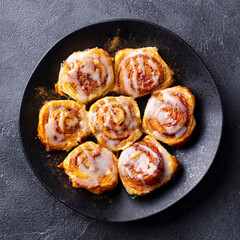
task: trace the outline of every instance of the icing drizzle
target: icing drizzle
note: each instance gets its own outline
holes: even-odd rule
[[[154,183],[160,179],[163,173],[161,168],[164,164],[162,159],[168,157],[160,151],[158,152],[154,151],[155,146],[154,145],[151,147],[147,145],[140,141],[135,143],[127,149],[123,151],[119,159],[119,171],[122,176],[126,176],[131,179],[136,181],[137,185],[139,183],[145,186],[149,184],[149,179],[151,177],[153,179]],[[150,180],[150,183],[152,183],[152,180]]]
[[[128,185],[134,188],[139,185],[143,187],[146,192],[150,189],[155,182],[151,182],[149,183],[144,180],[147,179],[151,176],[154,177],[154,175],[158,174],[156,179],[158,184],[162,184],[170,179],[173,171],[171,164],[170,156],[166,150],[152,137],[146,136],[142,141],[134,143],[133,145],[122,152],[120,156],[118,165],[119,169],[119,173],[121,177],[127,177],[130,182]],[[154,164],[152,160],[158,158],[160,157],[162,164],[163,168],[161,172],[157,172],[158,164]],[[148,139],[151,145],[149,146],[144,145],[145,139]],[[142,151],[135,147],[138,143],[144,151]],[[153,148],[157,148],[160,154],[160,155],[153,151]]]
[[[70,157],[69,161],[76,162],[74,166],[69,166],[75,169],[72,171],[68,171],[68,174],[72,175],[73,179],[82,186],[96,187],[99,186],[99,179],[104,177],[110,174],[113,178],[116,174],[116,170],[114,166],[114,160],[111,152],[108,150],[93,143],[90,143],[90,148],[88,147],[86,148],[84,144],[79,146],[81,149],[79,154],[78,148],[74,151]],[[83,174],[83,178],[78,176],[79,173]],[[73,172],[77,172],[77,174],[73,174]],[[89,145],[89,142],[86,143]]]
[[[94,108],[90,109],[89,116],[90,119],[94,128],[94,134],[97,139],[103,139],[103,145],[112,149],[118,146],[123,141],[127,139],[132,135],[133,136],[139,130],[140,122],[140,114],[136,110],[136,106],[130,101],[124,97],[116,97],[112,98],[105,98],[100,100],[96,102]],[[130,144],[133,142],[129,142],[129,146]]]
[[[76,94],[79,99],[84,102],[95,97],[96,92],[100,92],[99,88],[105,89],[109,87],[112,83],[112,78],[113,74],[112,71],[112,67],[109,63],[106,55],[104,54],[91,52],[91,50],[87,51],[81,52],[75,52],[68,57],[66,61],[70,68],[67,75],[65,75],[65,81],[72,83],[76,90]],[[82,80],[78,81],[79,78],[82,78]]]
[[[177,138],[181,137],[186,133],[187,129],[186,125],[188,116],[187,113],[187,108],[178,96],[177,93],[173,92],[168,89],[161,91],[162,95],[162,100],[160,100],[154,95],[150,98],[145,111],[145,117],[150,121],[156,121],[160,125],[164,132],[159,132],[160,128],[156,129],[156,127],[154,128],[153,135],[161,138],[165,138],[164,131],[168,135],[173,135]]]
[[[162,71],[153,59],[157,59],[156,58],[152,53],[142,50],[144,49],[139,49],[137,50],[136,50],[132,53],[128,54],[121,62],[118,69],[122,69],[122,74],[123,84],[124,88],[128,94],[129,95],[133,97],[138,97],[140,93],[142,88],[144,88],[146,93],[146,89],[145,87],[140,85],[138,73],[141,73],[141,76],[147,79],[144,80],[145,85],[147,83],[149,88],[153,89],[157,87],[162,81],[162,76],[161,71]],[[151,74],[147,76],[146,69],[145,71],[147,65],[151,70]],[[130,69],[128,69],[125,65],[126,63],[130,58]],[[131,81],[129,81],[130,77],[131,74]],[[132,59],[135,58],[135,61]],[[147,57],[147,59],[143,58]]]
[[[47,122],[44,127],[45,131],[45,135],[48,140],[49,143],[55,145],[65,145],[69,139],[74,136],[74,141],[80,141],[79,137],[82,133],[80,132],[85,132],[86,128],[87,116],[81,111],[82,110],[77,108],[74,104],[70,105],[71,108],[69,110],[63,103],[62,105],[50,106],[48,112],[49,110]]]

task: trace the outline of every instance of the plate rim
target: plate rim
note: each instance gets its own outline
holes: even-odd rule
[[[131,222],[148,218],[164,211],[171,207],[187,196],[203,179],[206,175],[210,169],[214,161],[219,150],[219,147],[222,139],[223,125],[223,109],[222,100],[217,86],[213,77],[211,73],[204,62],[196,51],[184,40],[176,34],[170,30],[156,23],[147,20],[132,18],[115,18],[117,19],[112,19],[95,22],[86,25],[70,32],[65,35],[59,39],[55,41],[42,56],[35,66],[29,77],[25,86],[23,94],[21,100],[19,115],[18,126],[18,131],[21,141],[21,146],[23,150],[25,159],[26,159],[31,169],[35,176],[45,189],[60,202],[69,208],[79,213],[84,216],[86,216],[93,219],[98,220],[105,222]],[[112,22],[135,22],[149,24],[161,29],[169,33],[186,45],[189,50],[192,51],[204,66],[211,78],[213,84],[217,91],[216,92],[219,99],[219,105],[220,109],[219,113],[220,117],[220,133],[217,144],[216,150],[210,164],[202,175],[199,179],[197,183],[183,195],[174,200],[174,202],[170,204],[158,211],[145,216],[130,219],[126,220],[119,220],[98,218],[94,216],[89,215],[74,208],[63,201],[43,182],[28,158],[24,145],[22,137],[21,122],[22,122],[23,100],[30,81],[32,77],[39,65],[52,49],[58,44],[66,38],[75,33],[86,28],[95,26],[100,25],[104,23],[110,23]]]

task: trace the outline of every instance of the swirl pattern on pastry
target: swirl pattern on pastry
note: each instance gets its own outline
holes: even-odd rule
[[[119,174],[124,187],[129,194],[140,195],[146,194],[168,182],[174,174],[179,166],[179,162],[175,157],[168,153],[166,149],[162,147],[160,143],[154,138],[146,135],[142,141],[138,141],[133,144],[122,152],[118,161]]]
[[[71,100],[56,100],[47,102],[41,109],[39,115],[38,132],[38,136],[41,141],[45,146],[47,151],[60,150],[64,150],[68,151],[75,146],[91,133],[89,129],[88,120],[86,109],[85,105],[81,105]]]
[[[166,88],[172,84],[173,80],[173,73],[171,70],[158,53],[157,48],[153,47],[146,47],[148,48],[132,49],[124,49],[117,52],[115,56],[115,74],[116,82],[115,91],[118,93],[136,98],[146,95],[158,89],[162,89]]]
[[[91,130],[97,139],[99,143],[111,150],[116,151],[122,150],[128,146],[141,137],[142,133],[140,129],[141,125],[140,112],[137,103],[133,99],[129,97],[120,96],[118,97],[106,97],[101,99],[97,101],[90,107],[89,114],[89,122]]]
[[[193,114],[195,106],[195,99],[193,95],[188,88],[177,86],[170,88],[154,92],[148,101],[145,111],[143,119],[143,128],[146,133],[169,145],[174,146],[180,146],[186,142],[190,137],[195,127],[196,123],[195,119]]]
[[[96,194],[100,194],[107,190],[112,190],[118,184],[118,180],[117,159],[113,153],[102,146],[98,144],[91,142],[85,142],[73,150],[65,159],[59,167],[64,169],[66,174],[68,175],[71,181],[74,188],[85,188],[91,192]]]
[[[67,95],[81,103],[87,104],[92,101],[100,97],[105,95],[112,90],[114,84],[114,80],[113,65],[112,60],[109,54],[105,51],[101,49],[95,48],[93,49],[89,49],[82,51],[75,52],[68,57],[63,63],[60,70],[58,82],[55,86],[57,92],[62,95]]]

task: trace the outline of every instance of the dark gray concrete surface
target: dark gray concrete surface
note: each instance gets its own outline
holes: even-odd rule
[[[115,0],[61,1],[6,1],[0,0],[0,144],[0,239],[169,239],[240,239],[240,140],[240,18],[240,0],[225,1],[209,0],[181,1],[177,0],[167,1],[134,0],[120,1]],[[222,139],[218,153],[214,162],[208,173],[197,187],[183,199],[169,209],[152,217],[140,221],[128,223],[110,223],[94,220],[76,213],[59,202],[44,189],[32,172],[26,161],[21,147],[18,129],[18,117],[22,95],[32,71],[40,59],[52,45],[62,37],[71,32],[86,25],[100,21],[114,18],[137,18],[151,21],[161,25],[173,31],[191,45],[207,65],[216,83],[222,99],[224,114],[224,125]]]

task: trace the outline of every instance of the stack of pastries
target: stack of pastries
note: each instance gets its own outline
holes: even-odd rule
[[[97,48],[74,52],[61,65],[58,82],[55,86],[56,93],[74,100],[55,100],[45,103],[40,110],[38,128],[38,137],[45,146],[47,151],[61,150],[68,151],[75,147],[59,166],[68,176],[74,188],[84,188],[95,194],[100,194],[107,190],[111,190],[117,186],[119,177],[127,192],[132,195],[144,195],[165,184],[173,177],[180,165],[178,159],[172,155],[161,145],[159,141],[172,146],[180,147],[189,139],[196,125],[194,116],[195,98],[188,88],[179,86],[170,87],[173,82],[173,72],[163,60],[154,46],[136,49],[124,49],[117,52],[114,61],[105,50]],[[141,119],[139,108],[135,99],[151,94],[145,109],[143,120]],[[99,144],[86,140],[89,135],[94,135]],[[105,96],[113,92],[119,96]],[[142,134],[146,135],[140,140]],[[86,105],[90,107],[86,111]]]

